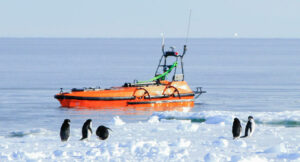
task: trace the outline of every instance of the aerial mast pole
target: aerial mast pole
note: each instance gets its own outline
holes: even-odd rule
[[[165,44],[164,37],[164,33],[161,33],[162,39],[162,50],[163,54],[160,59],[158,66],[156,70],[155,75],[156,76],[158,72],[159,66],[161,62],[165,52],[164,49]]]
[[[184,76],[183,61],[183,57],[185,54],[187,50],[187,44],[189,36],[190,28],[191,16],[192,10],[190,9],[188,22],[187,31],[185,43],[182,55],[180,56],[181,64],[181,68],[183,76],[183,80],[184,80]]]

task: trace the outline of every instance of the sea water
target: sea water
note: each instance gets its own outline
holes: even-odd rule
[[[70,118],[72,127],[79,139],[81,126],[85,120],[89,118],[93,119],[94,127],[101,124],[119,127],[115,118],[122,120],[128,125],[122,133],[129,136],[123,152],[117,152],[118,156],[110,152],[108,158],[118,158],[122,155],[127,156],[126,149],[133,150],[132,156],[141,156],[141,160],[154,159],[177,160],[180,156],[184,159],[201,160],[218,158],[222,160],[242,159],[245,157],[226,152],[221,156],[205,153],[199,157],[195,157],[196,153],[190,150],[203,146],[209,149],[220,146],[227,149],[231,128],[233,118],[238,117],[245,123],[248,115],[253,115],[258,125],[263,130],[259,134],[274,134],[278,128],[285,134],[299,129],[300,123],[300,39],[189,39],[187,45],[188,50],[183,59],[184,65],[185,79],[193,90],[201,86],[207,93],[201,95],[195,102],[195,107],[187,112],[155,112],[151,109],[138,110],[119,108],[99,110],[74,109],[62,108],[54,96],[63,87],[65,92],[72,88],[95,87],[108,88],[114,86],[120,86],[127,82],[148,80],[153,77],[161,54],[161,39],[138,38],[134,39],[118,38],[111,39],[57,38],[0,38],[0,141],[9,141],[0,146],[0,158],[8,160],[17,160],[33,157],[26,151],[26,147],[18,152],[14,146],[17,137],[18,142],[22,141],[30,146],[32,142],[41,143],[48,136],[53,141],[59,142],[58,132],[62,122],[66,118]],[[257,146],[264,153],[262,157],[268,159],[288,159],[300,157],[300,147],[288,145],[291,143],[280,143],[264,148],[264,144],[272,143],[272,141],[265,143],[261,146],[255,145],[255,141],[251,141],[251,148],[247,148],[243,142],[229,144],[250,150]],[[152,138],[152,135],[144,137],[138,134],[132,134],[127,131],[142,127],[150,127],[158,135],[162,135],[165,127],[170,127],[169,134],[182,130],[190,132],[185,140],[178,137],[170,138],[171,142],[160,138],[155,141],[145,141],[145,138]],[[216,126],[223,130],[224,134],[216,134],[216,138],[208,137],[202,138],[212,143],[201,141],[198,147],[188,142],[199,137],[190,135],[199,132],[210,132]],[[49,149],[54,154],[50,158],[45,155],[35,158],[58,160],[65,157],[74,158],[76,153],[75,148],[69,149],[66,156],[54,146]],[[170,45],[175,47],[178,52],[182,53],[185,39],[166,39],[166,51]],[[177,148],[175,152],[170,151],[165,153],[167,157],[160,157],[148,150],[143,150],[143,145],[151,145],[152,149],[168,149]],[[94,144],[89,144],[85,153],[81,152],[77,155],[85,160],[89,151],[93,153]],[[153,119],[157,118],[161,127],[151,126]],[[121,138],[114,134],[112,142],[118,142]],[[115,152],[120,147],[121,143],[117,143],[119,147],[111,150],[110,146],[102,146]],[[285,137],[282,134],[275,136],[273,140],[281,139]],[[141,141],[134,144],[129,142],[136,138]],[[291,140],[300,141],[299,136],[295,135]],[[139,130],[139,134],[146,134],[148,130]],[[26,139],[27,134],[37,139]],[[262,154],[253,151],[259,158]],[[276,155],[267,154],[268,150]],[[180,123],[184,121],[191,121],[191,123]],[[289,146],[292,150],[284,151]],[[74,146],[82,147],[82,143]],[[36,148],[45,148],[45,146],[40,146]],[[98,155],[91,156],[96,159]]]

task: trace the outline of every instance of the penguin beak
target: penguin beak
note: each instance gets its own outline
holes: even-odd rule
[[[112,131],[110,128],[106,127],[108,129],[111,131]]]

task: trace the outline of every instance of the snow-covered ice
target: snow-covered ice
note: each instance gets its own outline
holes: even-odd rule
[[[236,115],[224,112],[189,113],[177,112],[165,112],[161,113],[154,113],[146,122],[128,123],[125,124],[119,116],[113,117],[110,125],[108,125],[113,131],[110,132],[110,137],[105,141],[100,141],[94,134],[89,141],[80,141],[80,128],[75,128],[71,126],[71,139],[67,142],[61,142],[59,138],[59,131],[50,131],[45,128],[28,130],[23,132],[12,132],[7,135],[0,138],[1,143],[0,148],[0,161],[33,161],[37,160],[54,161],[67,161],[71,160],[80,161],[84,160],[107,161],[208,161],[274,161],[291,160],[300,161],[300,149],[299,142],[300,140],[299,127],[293,127],[277,126],[265,124],[258,124],[257,128],[252,137],[233,140],[231,132],[232,117]],[[198,115],[202,118],[207,119],[218,122],[191,122]],[[184,118],[184,120],[166,119],[161,118],[170,117],[170,114],[177,118]],[[294,118],[300,116],[298,112],[293,114]],[[246,119],[246,115],[238,114],[242,118]],[[262,121],[258,113],[256,120]],[[219,114],[224,114],[221,118]],[[244,121],[243,129],[246,123]],[[268,121],[273,121],[269,118]]]
[[[115,116],[112,121],[113,124],[116,125],[120,125],[118,126],[123,125],[126,123],[122,120],[122,118],[121,120],[119,116]]]

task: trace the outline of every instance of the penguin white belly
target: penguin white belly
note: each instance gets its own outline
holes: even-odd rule
[[[90,130],[88,130],[87,139],[91,139],[90,138],[92,134]]]
[[[250,123],[251,122],[252,131],[249,132],[249,136],[252,136],[253,132],[254,134],[255,128],[255,122],[251,119]]]
[[[90,122],[90,127],[89,127],[87,135],[87,139],[91,139],[90,138],[92,134],[91,130],[90,130],[92,127],[92,122]]]

